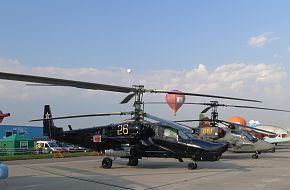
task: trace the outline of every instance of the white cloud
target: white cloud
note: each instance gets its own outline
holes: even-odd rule
[[[230,89],[234,91],[235,92],[239,92],[242,87],[243,87],[244,83],[244,81],[240,80],[233,82],[231,85]]]
[[[143,84],[148,89],[178,90],[196,93],[203,93],[236,97],[266,100],[276,103],[280,101],[288,105],[289,92],[288,74],[286,69],[283,65],[273,64],[261,64],[239,63],[227,64],[219,66],[210,72],[205,65],[200,64],[189,70],[161,70],[139,73],[133,72],[130,77],[124,68],[107,70],[92,68],[79,68],[43,67],[28,67],[15,60],[6,60],[0,59],[0,64],[1,72],[12,72],[29,74],[69,79],[124,86],[129,86],[129,83],[136,84]],[[73,105],[79,109],[72,114],[96,112],[105,112],[118,111],[123,111],[125,107],[119,108],[119,103],[127,94],[78,89],[66,87],[31,87],[25,86],[23,82],[16,82],[0,80],[0,96],[2,103],[2,110],[7,110],[16,114],[24,109],[23,113],[18,113],[24,118],[28,108],[31,116],[26,116],[25,121],[33,118],[38,114],[43,104],[54,103],[58,110],[62,110],[65,115],[69,114],[70,108]],[[164,95],[154,95],[150,96],[146,95],[145,98],[149,97],[159,101]],[[19,108],[19,104],[25,105],[24,108]],[[129,106],[125,111],[132,109],[130,104]],[[37,111],[33,111],[33,107],[37,107]],[[3,108],[6,105],[8,109]],[[200,99],[194,98],[195,101]],[[159,113],[163,113],[162,109]]]
[[[271,33],[264,33],[262,34],[261,34],[257,36],[252,37],[248,40],[248,44],[253,47],[260,48],[265,46],[265,44],[271,41],[279,39],[279,37],[270,38]]]
[[[290,53],[290,47],[289,45],[288,50]]]
[[[262,94],[265,96],[285,96],[287,89],[287,79],[288,75],[285,67],[277,64],[256,64],[234,63],[232,64],[222,65],[218,67],[212,72],[208,71],[205,65],[198,65],[191,70],[177,71],[156,71],[139,75],[139,81],[148,88],[154,88],[166,90],[171,90],[175,89],[192,92],[226,95],[253,97],[259,96]],[[282,89],[277,86],[282,86],[286,89],[269,91],[269,89]]]

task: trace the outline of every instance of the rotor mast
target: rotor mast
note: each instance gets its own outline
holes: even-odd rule
[[[218,101],[211,101],[210,100],[212,109],[211,116],[211,126],[216,127],[218,127],[218,122],[217,124],[218,116],[218,110],[217,112]]]
[[[134,85],[132,86],[136,89],[135,94],[135,101],[133,105],[134,109],[134,119],[138,121],[143,119],[144,118],[143,113],[144,113],[142,108],[143,102],[143,93],[145,92],[144,85]]]

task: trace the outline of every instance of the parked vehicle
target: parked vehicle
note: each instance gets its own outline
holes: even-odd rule
[[[52,153],[54,151],[61,151],[63,150],[61,146],[60,148],[55,141],[37,141],[36,144],[36,148],[37,148],[39,153]]]
[[[87,150],[81,147],[76,146],[68,143],[59,142],[57,143],[59,147],[61,147],[64,151],[75,152],[87,152]]]

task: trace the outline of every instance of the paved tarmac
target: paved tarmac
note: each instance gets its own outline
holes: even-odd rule
[[[100,168],[102,157],[57,158],[53,159],[16,161],[4,162],[9,168],[9,178],[5,180],[0,180],[0,190],[56,190],[60,189],[77,190],[88,190],[92,189],[96,190],[117,189],[159,189],[163,190],[176,189],[221,190],[266,190],[270,189],[281,190],[290,190],[290,149],[279,149],[274,153],[261,154],[258,160],[251,159],[251,154],[245,154],[225,153],[222,159],[216,162],[199,162],[197,170],[187,170],[187,164],[191,162],[187,159],[184,163],[180,163],[176,160],[172,159],[165,159],[153,158],[140,160],[138,167],[131,167],[126,165],[127,159],[118,159],[114,161],[112,169],[106,169]]]

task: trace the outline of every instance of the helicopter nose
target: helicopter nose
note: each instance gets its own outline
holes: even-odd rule
[[[268,143],[268,149],[273,152],[275,152],[275,145],[270,143]]]
[[[224,144],[223,142],[220,148],[220,149],[222,153],[228,150],[229,144],[230,143],[226,142]]]
[[[215,144],[212,149],[212,150],[217,151],[221,153],[223,153],[228,149],[228,145],[230,144],[227,143],[215,143]]]
[[[275,149],[275,145],[274,145],[263,140],[259,140],[259,143],[257,143],[257,149],[261,149],[259,150],[263,152],[274,151]]]

